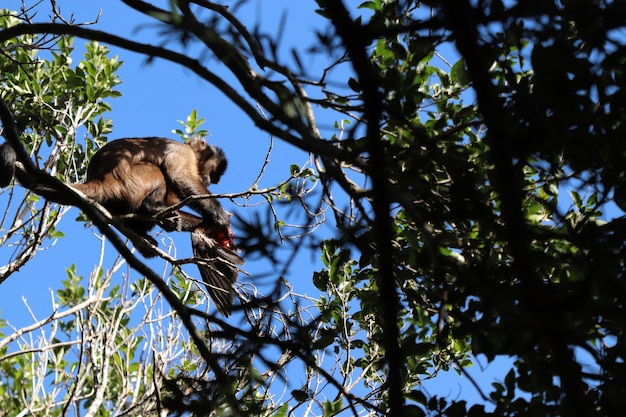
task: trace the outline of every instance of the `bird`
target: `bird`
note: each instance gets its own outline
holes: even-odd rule
[[[239,273],[239,266],[246,262],[235,252],[234,235],[230,228],[216,231],[203,227],[197,227],[191,233],[191,244],[194,257],[201,261],[197,263],[200,274],[205,284],[209,295],[220,313],[226,317],[230,316],[235,292],[234,286]]]

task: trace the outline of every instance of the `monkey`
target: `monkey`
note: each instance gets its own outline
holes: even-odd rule
[[[96,152],[88,164],[86,181],[82,183],[71,183],[67,185],[79,191],[90,199],[99,203],[114,215],[143,214],[150,216],[190,196],[209,194],[208,185],[219,182],[227,167],[227,160],[223,151],[201,139],[192,139],[187,144],[164,138],[149,137],[145,138],[127,138],[111,141]],[[189,206],[202,215],[202,219],[179,211],[174,213],[175,219],[163,219],[163,226],[168,231],[191,231],[202,221],[219,230],[227,231],[230,221],[230,216],[215,199],[190,200]],[[0,148],[0,185],[9,183],[14,173],[19,183],[58,204],[70,204],[65,198],[54,191],[36,184],[19,170],[15,170],[15,150],[6,142]],[[125,225],[143,237],[157,224],[153,221],[131,220]]]
[[[189,201],[188,206],[201,215],[200,217],[178,210],[155,219],[151,217],[189,197],[209,194],[208,187],[219,182],[227,167],[227,160],[223,151],[201,139],[194,138],[185,143],[159,137],[127,138],[111,141],[96,152],[89,163],[85,182],[67,184],[89,198],[99,203],[114,215],[138,214],[148,218],[126,220],[123,224],[157,247],[157,242],[147,234],[157,223],[167,231],[190,231],[194,255],[206,259],[209,266],[198,264],[201,274],[208,286],[208,290],[221,314],[228,315],[233,297],[233,284],[237,277],[238,269],[236,265],[245,263],[232,249],[234,245],[230,223],[230,216],[216,199],[201,199]],[[53,190],[37,185],[20,170],[15,170],[15,151],[6,143],[0,146],[0,185],[9,183],[14,174],[18,182],[54,202],[65,204],[70,203]],[[155,256],[151,247],[138,244],[137,248],[145,257]]]
[[[156,201],[164,207],[175,198],[179,201],[191,196],[209,194],[207,187],[213,183],[218,183],[227,168],[227,160],[222,150],[201,139],[193,139],[186,143],[163,138],[128,138],[111,141],[97,151],[88,165],[86,183],[70,185],[116,214],[136,213],[142,210],[152,214],[157,211],[157,207],[152,207]],[[189,206],[201,214],[204,220],[219,229],[226,229],[230,222],[229,215],[215,199],[191,200]],[[155,175],[154,167],[160,169],[168,187],[164,189],[162,178]],[[142,231],[138,224],[137,231]]]
[[[67,185],[79,191],[89,198],[99,203],[108,210],[117,215],[144,212],[154,214],[158,209],[169,207],[168,203],[192,196],[209,194],[208,186],[218,183],[227,168],[227,160],[223,151],[201,139],[193,139],[186,143],[181,143],[170,139],[154,137],[117,139],[108,143],[96,152],[88,164],[86,181],[82,183],[72,183]],[[67,200],[54,191],[36,184],[22,172],[15,170],[16,157],[15,152],[7,142],[0,146],[0,185],[7,186],[14,174],[21,184],[52,201],[61,204],[68,204]],[[190,200],[189,206],[201,214],[204,220],[220,229],[226,229],[230,222],[230,216],[215,199]],[[164,179],[157,175],[157,169],[161,172]],[[167,187],[163,187],[164,180]]]

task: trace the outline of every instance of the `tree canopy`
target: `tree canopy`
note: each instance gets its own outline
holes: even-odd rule
[[[100,263],[86,280],[69,264],[66,279],[56,293],[50,317],[21,329],[0,329],[0,404],[7,413],[18,415],[276,415],[615,416],[626,411],[624,327],[624,208],[625,112],[626,4],[609,0],[520,2],[495,0],[451,1],[374,0],[357,3],[339,0],[317,0],[317,12],[327,24],[316,32],[316,43],[285,52],[281,37],[245,24],[239,13],[246,0],[230,5],[202,0],[173,0],[162,6],[138,0],[121,1],[153,23],[155,41],[148,42],[99,30],[98,25],[72,21],[51,1],[49,14],[36,13],[43,3],[24,1],[21,10],[4,10],[0,17],[0,91],[3,132],[26,169],[60,192],[69,192],[63,184],[83,179],[89,157],[112,135],[115,112],[109,100],[119,95],[118,58],[110,56],[107,45],[175,63],[216,88],[263,132],[310,155],[311,165],[293,164],[283,180],[265,189],[256,181],[249,189],[224,195],[255,215],[233,217],[242,257],[261,257],[282,271],[293,258],[276,256],[275,250],[314,251],[325,267],[306,277],[320,292],[319,297],[302,296],[278,271],[262,291],[250,282],[239,283],[237,311],[228,320],[208,308],[206,295],[186,267],[199,260],[176,256],[175,243],[159,254],[167,269],[147,262],[130,250],[117,220],[77,195],[73,202],[120,255],[110,264]],[[48,202],[16,184],[4,190],[1,283],[12,278],[52,239],[73,239],[57,228],[68,208]],[[449,368],[464,374],[476,356],[512,358],[513,369],[475,404],[424,390],[422,382]],[[202,116],[191,110],[178,135],[204,135]],[[312,72],[304,63],[309,53],[328,62],[321,72]],[[70,60],[76,37],[88,41],[80,62]],[[337,121],[333,129],[319,128],[320,117]],[[332,227],[332,237],[319,231],[322,223]]]

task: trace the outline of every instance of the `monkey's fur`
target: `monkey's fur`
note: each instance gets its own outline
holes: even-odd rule
[[[108,143],[93,156],[88,166],[86,182],[67,184],[100,204],[114,215],[139,214],[146,219],[125,220],[124,225],[156,246],[157,242],[147,234],[157,222],[167,231],[192,231],[192,244],[195,256],[203,258],[205,264],[198,264],[201,275],[207,284],[209,293],[222,314],[229,315],[234,293],[233,285],[238,275],[237,265],[245,263],[232,249],[232,233],[229,228],[230,216],[216,199],[210,198],[191,200],[187,205],[201,214],[201,218],[180,210],[172,212],[158,218],[149,218],[165,209],[191,196],[210,194],[207,188],[213,183],[218,183],[227,166],[227,160],[222,150],[199,139],[192,139],[187,144],[164,138],[149,137],[119,139]],[[16,157],[13,149],[6,143],[0,146],[0,186],[6,186],[14,175],[20,183],[48,199],[61,204],[70,204],[67,200],[51,189],[35,184],[21,170],[15,170]],[[149,246],[138,244],[137,249],[145,256],[153,256],[154,252]],[[214,240],[219,233],[221,242]]]

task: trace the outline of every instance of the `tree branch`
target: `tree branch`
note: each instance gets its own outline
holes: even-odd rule
[[[353,68],[363,89],[363,100],[364,104],[363,117],[367,122],[366,138],[371,168],[368,173],[372,179],[373,197],[372,202],[376,223],[374,229],[379,262],[378,280],[379,292],[379,300],[382,308],[384,338],[382,342],[388,367],[388,373],[386,383],[389,396],[389,416],[396,417],[403,415],[404,397],[403,393],[404,379],[402,370],[404,362],[402,349],[400,345],[398,324],[399,302],[396,286],[393,257],[391,249],[393,237],[388,188],[389,184],[386,175],[385,148],[380,136],[384,97],[379,88],[381,84],[380,76],[368,57],[363,39],[364,31],[361,25],[353,21],[343,2],[339,0],[318,0],[319,5],[325,8],[350,57]]]

